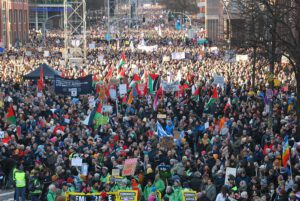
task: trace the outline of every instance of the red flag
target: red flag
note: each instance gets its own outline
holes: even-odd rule
[[[43,68],[41,65],[40,72],[40,79],[38,81],[38,91],[41,92],[43,90],[44,86],[44,77]]]
[[[96,111],[97,112],[100,114],[102,113],[102,105],[103,104],[99,103]]]
[[[113,73],[113,69],[111,66],[110,69],[105,78],[105,80],[110,80],[111,76],[112,78]]]

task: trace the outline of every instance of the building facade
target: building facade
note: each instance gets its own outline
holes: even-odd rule
[[[0,46],[4,47],[4,48],[8,49],[12,47],[17,47],[21,44],[25,44],[28,39],[29,27],[28,17],[29,13],[28,8],[28,1],[26,0],[0,0]]]
[[[234,1],[228,0],[200,0],[199,7],[200,5],[200,13],[202,17],[204,12],[205,23],[206,37],[214,43],[223,42],[230,42],[231,44],[238,43],[237,41],[241,40],[243,36],[241,25],[243,25],[243,20],[239,14],[238,7]]]
[[[44,23],[48,23],[46,25],[46,29],[51,28],[51,29],[56,28],[61,28],[63,27],[64,17],[64,0],[29,0],[29,26],[30,30],[42,30],[43,28]]]

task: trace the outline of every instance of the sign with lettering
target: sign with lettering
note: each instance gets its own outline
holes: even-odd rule
[[[131,175],[133,176],[134,175],[137,164],[137,158],[134,158],[130,159],[126,159],[124,165],[123,171],[122,172],[122,176],[131,176]]]
[[[137,201],[138,196],[138,192],[133,190],[126,190],[122,191],[118,191],[119,199],[119,201]]]
[[[104,196],[102,193],[86,193],[88,194],[83,193],[67,192],[66,195],[66,200],[68,201],[72,200],[73,201],[116,201],[117,199],[117,194],[113,192],[107,192],[105,196],[106,197],[101,197]]]
[[[194,191],[182,191],[183,199],[183,201],[196,201],[197,199],[197,193]]]
[[[63,78],[57,75],[55,75],[55,84],[54,82],[55,89],[55,93],[60,94],[69,95],[74,97],[75,96],[92,93],[92,88],[93,90],[92,83],[92,75],[89,75],[83,78],[75,79],[69,79]]]
[[[225,80],[223,76],[219,76],[217,75],[215,76],[214,77],[214,84],[216,85],[220,84],[218,85],[223,86],[225,82]]]
[[[170,92],[180,91],[179,90],[180,82],[178,81],[170,83],[167,82],[162,80],[161,83],[161,84],[163,91]]]

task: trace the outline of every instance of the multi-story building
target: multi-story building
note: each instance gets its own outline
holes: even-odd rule
[[[14,46],[19,46],[21,42],[21,44],[25,44],[28,39],[29,24],[28,21],[28,1],[26,0],[0,0],[0,45],[3,47],[8,49]]]
[[[46,30],[48,28],[61,28],[63,27],[64,17],[64,0],[29,0],[29,26],[31,30],[35,29],[36,30],[42,30],[43,28],[44,23],[48,23],[47,24]]]
[[[229,43],[229,38],[231,39],[230,43],[237,43],[237,41],[242,39],[243,35],[242,33],[243,29],[241,29],[241,24],[243,24],[243,20],[239,14],[238,8],[234,1],[230,0],[200,0],[200,14],[203,13],[203,8],[204,10],[205,26],[207,39],[208,38],[214,42],[219,42],[227,40]]]

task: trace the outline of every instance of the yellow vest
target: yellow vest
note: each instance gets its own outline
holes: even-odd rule
[[[21,188],[21,187],[25,187],[26,185],[26,183],[25,172],[21,171],[16,171],[14,174],[14,178],[16,183],[16,187]]]

